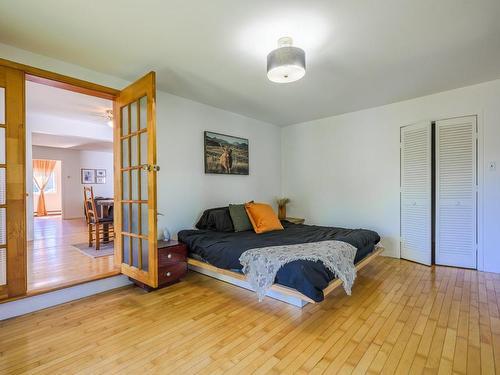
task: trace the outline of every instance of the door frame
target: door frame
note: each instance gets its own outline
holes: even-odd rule
[[[93,96],[110,100],[114,102],[120,90],[73,77],[31,66],[5,59],[0,58],[0,66],[16,69],[24,74],[25,82],[29,81],[63,89],[74,92]],[[103,274],[96,277],[95,276],[86,280],[80,280],[70,283],[66,283],[50,288],[28,292],[26,288],[27,282],[24,287],[25,292],[17,295],[18,296],[0,299],[0,304],[14,300],[41,294],[73,286],[87,282],[117,275],[121,273],[117,266],[116,272]],[[23,259],[24,267],[24,278],[27,279],[27,246],[25,246]],[[23,125],[25,125],[25,119],[26,107],[24,98],[23,116],[24,120]],[[25,221],[27,216],[26,207],[24,211]],[[25,227],[25,236],[27,235]]]
[[[427,118],[419,119],[421,120],[417,122],[426,121],[434,122],[440,120],[471,116],[477,116],[477,168],[478,190],[477,213],[477,243],[478,247],[477,258],[477,271],[492,272],[496,271],[487,271],[485,266],[484,227],[484,208],[485,164],[484,145],[485,141],[484,136],[484,120],[485,116],[483,108],[479,106],[462,112],[458,110],[450,112],[446,111],[442,113],[431,115]],[[398,241],[398,248],[397,257],[401,259],[401,250],[400,241]],[[401,178],[401,168],[399,168],[399,178]],[[399,201],[399,207],[401,210],[401,205]],[[400,128],[406,126],[406,125],[398,127]]]
[[[23,71],[26,76],[26,80],[75,92],[107,99],[114,101],[115,97],[119,94],[120,90],[87,81],[42,69],[23,64],[0,58],[0,65]]]

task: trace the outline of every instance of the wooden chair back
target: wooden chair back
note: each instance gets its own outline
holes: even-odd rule
[[[93,187],[88,187],[84,186],[84,204],[86,219],[88,224],[91,223],[98,223],[99,221],[99,216],[97,211],[95,202],[94,198]]]

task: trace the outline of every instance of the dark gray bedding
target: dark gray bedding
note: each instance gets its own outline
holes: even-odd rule
[[[257,234],[252,231],[238,232],[218,232],[207,230],[184,230],[178,233],[179,240],[188,246],[190,256],[202,260],[219,268],[238,270],[242,268],[239,259],[242,253],[249,249],[283,245],[289,245],[330,240],[337,240],[346,242],[357,248],[355,263],[361,260],[373,251],[374,247],[381,239],[375,231],[360,229],[352,229],[294,224],[283,221],[284,230],[261,234]],[[319,302],[324,299],[323,290],[335,277],[320,261],[297,260],[287,264],[278,271],[275,282],[288,287],[294,288],[315,301]]]

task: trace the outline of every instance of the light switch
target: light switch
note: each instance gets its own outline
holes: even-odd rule
[[[495,161],[491,161],[488,163],[488,167],[489,171],[496,171],[496,163]]]

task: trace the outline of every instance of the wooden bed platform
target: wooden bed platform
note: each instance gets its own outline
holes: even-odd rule
[[[247,289],[254,290],[247,281],[245,275],[237,272],[219,268],[204,262],[192,258],[188,258],[189,269],[220,280]],[[304,295],[295,289],[277,284],[273,284],[266,296],[291,304],[298,307],[303,307],[308,303],[316,303],[315,301]],[[380,245],[376,245],[374,251],[356,264],[356,270],[359,271],[368,264],[375,258],[383,252],[384,248]],[[325,297],[338,287],[342,285],[342,281],[338,279],[334,279],[330,283],[323,291]]]

